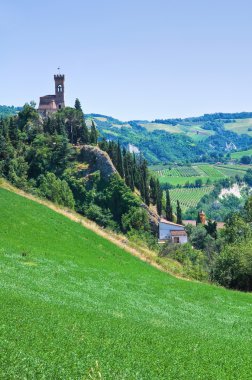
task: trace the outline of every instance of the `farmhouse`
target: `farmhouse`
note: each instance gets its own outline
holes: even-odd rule
[[[185,227],[182,225],[171,222],[165,219],[161,218],[159,224],[159,242],[162,243],[168,240],[169,240],[174,243],[178,243],[182,244],[187,243],[188,240],[186,230],[185,232]]]

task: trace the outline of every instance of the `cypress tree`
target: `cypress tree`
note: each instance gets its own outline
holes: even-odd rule
[[[167,220],[172,222],[173,221],[173,217],[172,208],[170,197],[169,190],[166,190],[166,210],[165,208],[166,214],[166,218]]]
[[[161,216],[162,214],[162,197],[163,193],[161,188],[160,185],[159,181],[157,178],[156,185],[157,193],[157,197],[156,206],[158,215]]]
[[[143,191],[143,195],[145,203],[149,206],[150,204],[150,196],[148,180],[148,176],[147,161],[145,160],[142,161],[141,170],[142,181]]]
[[[150,197],[153,205],[156,205],[157,199],[157,186],[156,181],[152,176],[150,179]]]
[[[198,212],[196,221],[196,225],[201,224],[200,212]]]
[[[177,199],[177,224],[182,224],[182,212],[179,201]]]
[[[83,119],[80,132],[80,143],[83,144],[88,144],[90,142],[90,138],[89,131],[84,118]]]
[[[119,142],[118,140],[117,149],[117,169],[121,177],[124,178],[125,174],[124,171],[123,160],[121,147]]]
[[[74,106],[76,110],[78,110],[82,112],[82,109],[80,101],[77,97],[75,101],[75,106]]]
[[[103,137],[101,141],[100,140],[99,145],[100,149],[101,149],[106,152],[108,153],[109,147],[109,145],[106,139]]]
[[[98,132],[96,128],[93,119],[92,122],[90,134],[90,143],[94,145],[97,145],[98,136]]]
[[[132,155],[128,152],[124,151],[123,152],[123,161],[125,176],[125,182],[127,186],[129,186],[132,191],[134,191],[134,187],[133,170]]]
[[[139,169],[136,157],[134,153],[133,154],[133,159],[132,166],[133,164],[132,171],[133,181],[137,189],[140,190],[140,176]]]

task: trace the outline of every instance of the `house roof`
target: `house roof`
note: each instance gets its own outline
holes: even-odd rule
[[[225,227],[225,223],[223,222],[217,222],[217,229],[221,229]]]
[[[191,225],[196,226],[196,220],[184,220],[182,221],[184,225]]]
[[[186,232],[183,230],[178,231],[176,230],[171,230],[170,232],[171,236],[175,237],[178,236],[187,236]]]
[[[161,223],[177,226],[182,227],[185,227],[183,225],[174,223],[167,220],[163,218],[161,218],[160,220],[160,224]]]

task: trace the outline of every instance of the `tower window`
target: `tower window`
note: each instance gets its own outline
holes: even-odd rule
[[[58,93],[63,92],[63,88],[62,85],[58,85],[57,87],[57,91]]]

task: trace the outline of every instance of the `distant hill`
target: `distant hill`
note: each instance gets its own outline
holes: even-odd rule
[[[104,115],[94,114],[87,115],[87,121],[90,125],[92,118],[95,122],[102,138],[113,140],[118,140],[124,145],[132,144],[141,151],[150,164],[178,162],[176,163],[186,163],[202,161],[210,162],[215,162],[222,161],[224,156],[228,153],[241,150],[246,150],[252,147],[252,121],[249,117],[252,113],[243,113],[239,114],[220,114],[206,115],[195,118],[147,121],[136,120],[125,122]]]
[[[0,117],[12,116],[13,115],[17,114],[22,108],[23,107],[18,107],[2,105],[2,107],[0,104]]]
[[[127,148],[130,143],[132,149],[143,154],[150,164],[171,163],[212,162],[222,161],[226,154],[242,150],[246,150],[252,147],[252,112],[243,112],[241,113],[223,113],[207,114],[198,117],[171,119],[157,119],[153,121],[141,120],[133,120],[124,122],[110,116],[94,113],[86,115],[87,125],[91,126],[91,118],[95,121],[101,138],[118,141]],[[16,114],[22,107],[16,107],[0,106],[0,117]]]

